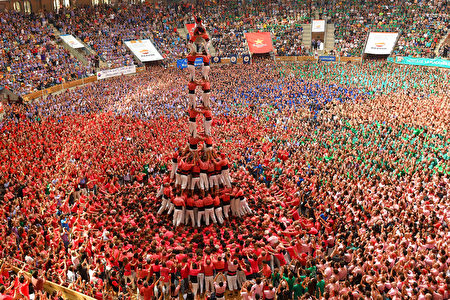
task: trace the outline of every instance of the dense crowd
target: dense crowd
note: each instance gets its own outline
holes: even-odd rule
[[[418,57],[434,57],[444,52],[435,53],[442,38],[449,33],[448,1],[417,1],[412,3],[401,1],[367,1],[363,4],[353,0],[337,2],[321,1],[248,1],[234,0],[232,1],[198,2],[195,6],[187,2],[170,2],[166,4],[135,4],[101,5],[85,7],[63,8],[56,12],[26,15],[15,12],[0,12],[1,29],[0,72],[0,85],[6,86],[17,93],[22,94],[86,76],[94,71],[91,66],[85,66],[55,41],[52,24],[62,33],[74,35],[99,54],[100,59],[105,62],[101,68],[112,68],[126,65],[139,64],[124,43],[128,40],[150,38],[168,63],[186,56],[186,36],[179,29],[192,22],[194,14],[203,16],[207,30],[211,37],[214,54],[220,56],[241,55],[248,52],[244,33],[254,31],[270,31],[272,35],[275,53],[282,56],[312,55],[311,45],[303,45],[303,24],[308,23],[317,16],[335,24],[335,53],[344,56],[360,56],[369,31],[401,31],[394,54]],[[13,26],[20,23],[25,25],[20,27]]]
[[[63,47],[58,45],[52,29],[45,18],[34,15],[25,15],[21,13],[14,12],[0,11],[0,86],[5,86],[17,93],[22,95],[39,89],[43,89],[61,83],[85,77],[93,72],[91,67],[85,66],[75,58]]]
[[[170,174],[174,149],[185,148],[188,131],[186,74],[179,70],[155,67],[145,73],[97,82],[22,106],[8,106],[0,131],[1,170],[0,250],[2,262],[0,293],[19,294],[34,293],[38,299],[57,299],[58,295],[41,293],[43,281],[52,281],[101,299],[129,298],[136,294],[142,299],[162,299],[166,294],[174,300],[182,295],[190,299],[237,296],[247,299],[366,299],[449,299],[449,232],[448,228],[450,177],[448,72],[423,68],[399,67],[384,63],[370,63],[361,65],[283,64],[262,61],[248,66],[220,66],[211,69],[214,151],[224,153],[229,161],[233,188],[225,194],[232,199],[244,197],[252,211],[247,217],[230,216],[221,224],[195,226],[173,225],[173,217],[166,212],[157,215],[162,200],[157,196],[161,186],[171,186]],[[34,277],[8,272],[12,266],[32,272]]]

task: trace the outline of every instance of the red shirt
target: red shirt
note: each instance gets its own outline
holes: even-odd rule
[[[205,276],[213,276],[214,272],[214,265],[212,263],[209,265],[208,266],[205,262],[203,265],[203,267]]]

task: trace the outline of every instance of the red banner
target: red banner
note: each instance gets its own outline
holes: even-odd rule
[[[274,50],[273,49],[271,34],[268,32],[254,32],[252,33],[245,33],[245,37],[246,37],[250,53],[268,53]]]
[[[195,23],[194,25],[194,23],[190,24],[186,24],[186,27],[189,33],[189,35],[191,38],[194,34]]]

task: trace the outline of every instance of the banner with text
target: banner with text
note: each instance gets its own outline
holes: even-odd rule
[[[312,32],[325,32],[325,20],[313,20],[312,23]]]
[[[125,41],[125,44],[132,52],[141,62],[147,62],[154,61],[163,60],[163,58],[159,52],[156,49],[150,40],[146,39],[142,40],[139,40]]]
[[[394,58],[390,57],[388,59],[389,62],[399,63],[397,64],[413,65],[424,66],[435,67],[450,68],[450,60],[443,59],[437,58],[433,59],[427,58],[422,58],[406,57],[398,56]]]
[[[321,61],[327,62],[332,61],[336,61],[336,57],[334,56],[320,56],[317,58]]]
[[[97,80],[99,80],[114,77],[123,75],[132,74],[136,73],[136,66],[134,65],[130,66],[126,66],[118,68],[112,69],[104,70],[97,72]]]
[[[177,62],[177,68],[182,69],[188,68],[187,67],[187,60],[186,58],[184,59],[178,59]],[[202,66],[203,62],[203,58],[201,57],[197,57],[194,63],[194,66],[198,67]]]
[[[84,48],[84,45],[77,40],[74,36],[68,34],[66,35],[60,35],[60,38],[67,44],[71,47],[74,48]]]
[[[368,37],[367,42],[364,53],[369,54],[387,55],[391,53],[396,43],[398,35],[398,32],[370,32]]]
[[[245,37],[246,37],[250,53],[268,53],[272,51],[273,51],[273,49],[272,38],[270,32],[254,32],[250,33],[245,33]]]

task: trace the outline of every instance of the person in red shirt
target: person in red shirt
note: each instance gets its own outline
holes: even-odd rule
[[[221,153],[220,156],[219,164],[221,165],[221,177],[223,182],[226,187],[231,188],[231,177],[229,173],[229,163],[224,153]]]
[[[192,196],[195,189],[195,187],[200,188],[200,159],[196,158],[194,161],[194,164],[192,168],[191,177],[190,191],[191,193]]]
[[[210,217],[213,223],[217,223],[217,221],[214,212],[214,201],[211,195],[212,194],[210,194],[205,197],[204,198],[205,216],[205,222],[208,227],[209,224]]]
[[[215,215],[219,224],[222,225],[224,222],[223,215],[222,211],[223,211],[221,200],[219,196],[217,195],[216,195],[213,200],[214,209]]]
[[[231,189],[225,188],[221,191],[221,201],[223,208],[223,214],[227,220],[228,218],[229,220],[229,213],[230,209],[231,201],[230,193]]]
[[[211,259],[207,258],[204,263],[203,266],[205,277],[205,291],[210,293],[214,292],[214,271],[215,269]]]
[[[173,226],[177,227],[181,224],[183,223],[184,219],[185,204],[185,200],[181,196],[181,194],[177,194],[173,201],[174,209],[173,222]]]
[[[183,193],[187,191],[186,190],[188,186],[188,177],[193,166],[193,164],[188,162],[184,160],[182,160],[179,167],[179,172],[181,176],[181,189]]]
[[[197,127],[196,118],[198,114],[198,112],[194,107],[190,107],[188,111],[189,115],[189,135],[195,137],[197,137]]]
[[[190,196],[184,195],[185,199],[186,206],[185,217],[185,225],[187,225],[189,221],[189,219],[191,219],[192,227],[195,227],[195,219],[194,214],[195,200],[199,197],[196,195]]]
[[[202,100],[203,106],[205,109],[203,112],[205,119],[204,123],[205,133],[206,135],[211,136],[211,131],[210,131],[212,120],[212,116],[210,108],[210,92],[211,86],[210,88],[210,83],[208,80],[204,80],[202,84]],[[206,122],[209,122],[208,127],[209,125],[209,133],[207,133],[207,127]]]
[[[200,227],[201,225],[201,221],[202,217],[204,217],[205,210],[204,206],[204,202],[202,198],[198,198],[200,199],[195,200],[195,206],[197,210],[196,221],[197,219],[197,226]],[[195,215],[195,211],[194,209],[194,213]]]
[[[205,191],[207,191],[209,190],[208,171],[208,163],[205,162],[201,159],[199,159],[198,162],[200,170],[199,181],[201,196],[204,197],[205,195]],[[205,159],[206,160],[204,156],[203,159]]]

